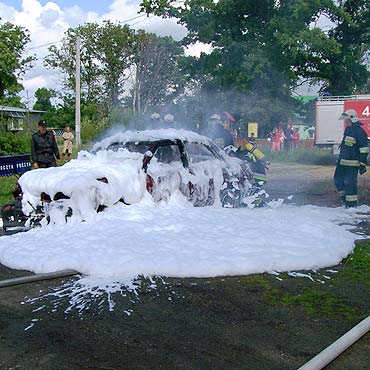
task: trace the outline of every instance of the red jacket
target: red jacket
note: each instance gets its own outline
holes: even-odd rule
[[[294,132],[291,136],[293,144],[298,144],[300,139],[300,135],[298,131],[296,132]]]

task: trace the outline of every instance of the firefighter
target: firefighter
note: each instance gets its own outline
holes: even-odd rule
[[[206,130],[202,134],[212,139],[217,145],[223,149],[228,146],[234,144],[233,136],[230,131],[225,128],[221,119],[220,115],[214,114],[208,119],[208,124]]]
[[[57,166],[56,160],[60,160],[60,156],[57,144],[53,132],[47,130],[47,124],[44,120],[40,120],[38,124],[38,131],[32,135],[31,146],[31,156],[33,163],[33,168],[44,168],[53,167]]]
[[[356,207],[358,199],[357,190],[357,177],[358,173],[363,174],[366,172],[367,158],[369,150],[367,135],[361,126],[363,124],[358,119],[356,111],[352,109],[348,109],[338,118],[344,120],[347,126],[341,143],[339,157],[334,176],[335,185],[340,196],[343,202],[346,207]]]
[[[243,160],[247,160],[249,163],[252,170],[255,184],[259,187],[267,182],[266,170],[270,163],[266,159],[264,155],[257,147],[256,142],[252,142],[249,140],[242,139],[236,144],[239,148],[234,155]]]
[[[175,117],[171,114],[169,113],[165,115],[163,119],[164,123],[164,127],[167,128],[177,128],[177,124],[175,120]]]
[[[22,208],[22,191],[17,181],[15,188],[12,193],[15,200],[6,204],[2,206],[0,211],[3,224],[3,228],[6,232],[8,228],[15,227],[23,227],[28,217],[23,213]]]
[[[158,129],[163,128],[163,122],[162,122],[160,114],[156,112],[154,112],[150,117],[150,129]]]

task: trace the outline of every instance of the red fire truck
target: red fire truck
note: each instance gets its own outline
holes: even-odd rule
[[[315,106],[315,144],[321,146],[332,146],[334,153],[336,153],[341,142],[345,128],[344,121],[339,119],[341,113],[348,109],[353,109],[357,112],[359,119],[364,125],[362,126],[367,133],[369,140],[370,138],[370,95],[355,95],[351,96],[323,96],[316,99]]]

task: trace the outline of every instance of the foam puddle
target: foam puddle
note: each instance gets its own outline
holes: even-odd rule
[[[355,235],[348,230],[361,216],[355,212],[366,211],[369,207],[360,207],[356,210],[310,206],[298,206],[283,205],[276,208],[246,209],[228,209],[213,207],[196,208],[175,202],[160,206],[141,204],[131,206],[117,205],[107,211],[96,215],[95,219],[88,222],[56,225],[0,238],[0,262],[8,267],[42,273],[70,269],[95,278],[106,278],[119,281],[122,277],[151,276],[192,277],[208,277],[259,273],[317,269],[337,264],[353,250]]]
[[[310,273],[294,273],[294,271],[313,270],[336,265],[353,250],[356,236],[349,230],[370,211],[370,207],[364,206],[354,209],[283,205],[278,201],[272,203],[272,207],[256,209],[229,209],[213,207],[194,208],[179,198],[173,198],[168,204],[143,203],[131,206],[117,205],[106,211],[98,214],[89,222],[54,225],[0,238],[0,262],[12,268],[25,269],[39,273],[68,269],[80,271],[84,276],[77,280],[70,281],[50,292],[28,299],[24,303],[35,305],[35,317],[25,329],[30,330],[41,322],[45,312],[83,315],[86,310],[114,310],[117,299],[125,299],[123,314],[131,315],[136,304],[140,302],[140,292],[145,291],[155,295],[166,292],[168,300],[185,299],[161,277],[198,278],[266,273],[291,272],[291,276],[310,279]],[[317,284],[327,278],[315,279]]]
[[[184,299],[186,296],[181,296],[176,292],[176,288],[172,286],[161,277],[156,276],[152,277],[139,276],[135,278],[122,279],[121,281],[112,281],[105,279],[100,279],[80,276],[77,280],[69,281],[60,286],[53,288],[50,292],[43,294],[43,292],[37,297],[27,299],[21,303],[36,306],[32,311],[35,316],[24,330],[27,331],[43,321],[42,317],[53,315],[59,312],[63,312],[66,316],[72,314],[76,314],[82,319],[85,312],[92,311],[96,314],[99,314],[106,310],[110,312],[114,311],[116,304],[118,300],[124,300],[124,307],[120,306],[120,312],[129,317],[134,311],[135,305],[141,303],[140,294],[150,294],[155,297],[159,297],[160,293],[167,295],[167,300],[171,302],[180,299]]]

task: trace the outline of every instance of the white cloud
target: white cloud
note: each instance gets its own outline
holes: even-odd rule
[[[46,80],[45,76],[41,75],[36,75],[38,76],[32,77],[27,79],[27,90],[35,90],[41,86],[45,86],[46,84]]]
[[[16,13],[16,10],[12,7],[0,2],[0,12],[2,20],[8,21],[10,22],[14,21]]]
[[[77,26],[86,22],[93,22],[98,21],[100,17],[97,13],[93,12],[84,12],[78,5],[74,5],[74,6],[66,8],[63,9],[63,12],[62,17],[65,22],[69,24],[69,26],[73,28]]]
[[[41,13],[41,14],[39,18],[40,23],[43,28],[47,28],[57,22],[60,16],[60,12],[58,10],[54,9],[48,9]]]
[[[139,14],[139,5],[142,0],[114,0],[112,4],[109,7],[110,11],[102,15],[101,20],[124,21],[136,17],[140,15],[141,17],[131,21],[130,23],[134,29],[142,28],[150,32],[156,33],[161,36],[171,36],[178,40],[184,37],[186,33],[186,28],[177,24],[176,20],[172,19],[165,19],[154,16],[147,17],[144,13]]]

